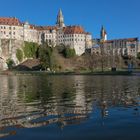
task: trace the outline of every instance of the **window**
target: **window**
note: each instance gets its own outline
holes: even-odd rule
[[[131,49],[135,49],[135,44],[131,44],[130,47],[131,45]]]
[[[5,25],[4,28],[5,29],[6,29]]]
[[[11,27],[8,28],[11,30]]]
[[[13,30],[15,30],[15,27],[13,27]]]

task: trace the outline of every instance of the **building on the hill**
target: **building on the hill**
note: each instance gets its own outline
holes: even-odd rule
[[[104,44],[105,52],[110,53],[111,50],[113,50],[113,54],[116,54],[122,56],[131,56],[136,57],[138,52],[138,38],[127,38],[123,39],[120,39],[108,40],[104,42]]]
[[[0,18],[0,39],[6,39],[21,40],[31,42],[35,42],[41,44],[41,43],[46,41],[51,44],[55,47],[57,45],[63,44],[75,49],[77,55],[82,55],[87,47],[91,47],[92,43],[92,37],[90,33],[85,32],[85,30],[80,26],[66,26],[64,22],[64,18],[61,9],[60,9],[58,14],[57,17],[56,25],[54,26],[40,26],[32,25],[27,22],[22,23],[20,20],[14,17],[15,18]]]
[[[125,56],[129,57],[128,56],[136,57],[138,52],[140,51],[139,45],[139,41],[137,37],[135,38],[129,38],[119,39],[107,40],[107,33],[104,27],[102,26],[100,34],[100,39],[94,39],[93,41],[93,45],[91,51],[91,52],[96,53],[101,53],[101,45],[102,47],[102,48],[105,54],[112,55]]]

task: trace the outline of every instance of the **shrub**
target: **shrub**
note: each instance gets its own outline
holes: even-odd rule
[[[59,53],[63,53],[63,52],[65,48],[66,47],[62,44],[61,44],[57,46],[56,47]]]
[[[25,44],[23,48],[25,58],[36,58],[37,53],[36,55],[36,53],[38,49],[38,47],[39,47],[37,43],[29,42],[25,42]]]
[[[41,62],[42,66],[42,68],[46,70],[47,68],[51,68],[52,63],[51,65],[52,51],[53,51],[51,47],[46,46],[45,48],[45,46],[41,46],[38,51],[39,53],[39,58]]]
[[[14,62],[12,59],[8,58],[6,61],[6,63],[8,67],[9,70],[10,68],[10,71],[13,67],[15,63]]]
[[[17,49],[16,52],[16,56],[19,62],[22,62],[23,58],[23,51],[21,49]]]
[[[64,53],[64,57],[69,58],[74,57],[76,55],[75,50],[76,49],[72,49],[68,47],[67,46],[64,50],[63,55]]]

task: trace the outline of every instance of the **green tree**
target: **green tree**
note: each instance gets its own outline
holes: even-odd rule
[[[23,58],[23,51],[21,49],[17,49],[16,52],[16,56],[19,62],[22,62]]]
[[[29,42],[25,42],[24,45],[23,49],[25,58],[36,58],[37,53],[36,55],[36,53],[38,49],[38,47],[39,47],[37,43]]]
[[[63,53],[64,55],[64,57],[69,58],[74,57],[76,55],[75,50],[76,49],[72,49],[68,46],[66,46]]]
[[[43,69],[44,67],[45,71],[47,68],[52,68],[52,63],[51,62],[53,49],[50,47],[45,43],[46,44],[44,44],[40,46],[38,51],[39,55],[39,58]]]
[[[14,66],[15,65],[14,61],[10,58],[9,57],[6,61],[6,63],[8,67],[9,70],[11,70]]]

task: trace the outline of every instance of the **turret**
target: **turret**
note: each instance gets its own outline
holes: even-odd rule
[[[105,29],[102,25],[100,36],[100,37],[102,41],[106,41],[107,39],[107,34]]]
[[[62,13],[61,9],[60,9],[57,16],[57,20],[56,25],[59,27],[65,27],[63,14]]]

